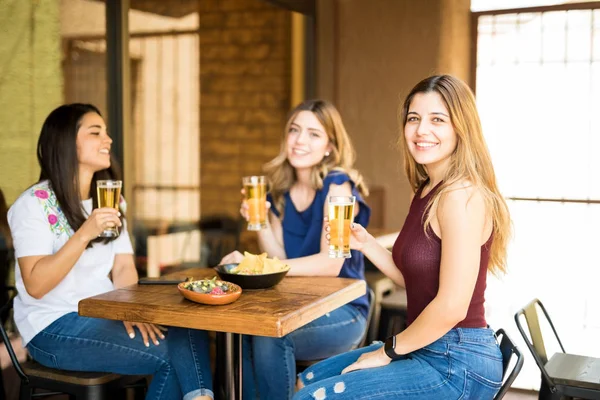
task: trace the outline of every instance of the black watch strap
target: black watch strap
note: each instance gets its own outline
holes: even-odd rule
[[[397,336],[393,335],[386,339],[384,346],[384,350],[387,356],[394,360],[400,359],[403,356],[395,352],[396,337]]]

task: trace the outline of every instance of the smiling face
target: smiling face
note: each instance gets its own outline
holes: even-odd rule
[[[436,92],[427,92],[425,93],[417,93],[413,98],[409,106],[404,130],[404,134],[409,152],[417,163],[425,166],[431,176],[431,169],[440,170],[445,170],[449,164],[450,158],[457,146],[458,139],[450,119],[450,114],[440,95]]]
[[[106,125],[102,117],[94,112],[89,112],[82,117],[78,128],[76,143],[78,161],[80,170],[85,169],[93,173],[110,167],[110,151],[112,140],[108,135]]]
[[[300,111],[290,124],[287,136],[287,158],[291,166],[298,170],[309,169],[319,164],[325,156],[325,152],[331,152],[332,147],[325,129],[312,111]]]

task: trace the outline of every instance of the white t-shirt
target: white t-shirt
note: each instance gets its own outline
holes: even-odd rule
[[[43,181],[26,190],[14,203],[7,214],[13,241],[16,261],[15,266],[15,277],[18,294],[14,302],[14,319],[25,345],[47,326],[68,313],[78,311],[78,302],[82,299],[104,293],[115,288],[108,276],[113,267],[115,254],[133,254],[131,242],[125,225],[117,239],[106,244],[96,243],[85,251],[64,279],[54,288],[40,299],[36,299],[30,296],[25,289],[18,261],[20,257],[48,255],[55,254],[69,239],[73,233],[64,215],[60,210],[54,192],[50,189],[48,181]],[[86,215],[92,212],[92,198],[81,203]],[[125,205],[122,201],[121,208],[125,211]]]

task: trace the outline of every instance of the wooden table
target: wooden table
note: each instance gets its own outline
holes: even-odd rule
[[[225,342],[222,356],[225,362],[225,392],[227,400],[241,398],[241,334],[275,337],[282,337],[335,309],[350,302],[366,293],[365,281],[344,278],[328,277],[286,277],[281,283],[270,289],[258,290],[245,290],[237,301],[231,304],[222,306],[209,306],[194,303],[183,298],[179,293],[175,285],[134,285],[82,300],[79,304],[79,314],[84,316],[117,320],[124,320],[221,332],[225,333]],[[164,279],[192,276],[196,279],[215,276],[213,269],[194,268],[166,275]],[[234,379],[235,370],[239,371],[238,380]]]

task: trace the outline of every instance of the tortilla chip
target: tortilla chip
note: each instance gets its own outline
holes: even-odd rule
[[[276,257],[272,259],[267,258],[267,253],[263,253],[259,255],[255,255],[244,251],[244,258],[235,268],[231,269],[230,273],[247,274],[255,275],[262,274],[268,274],[278,272],[289,269],[287,265]]]

